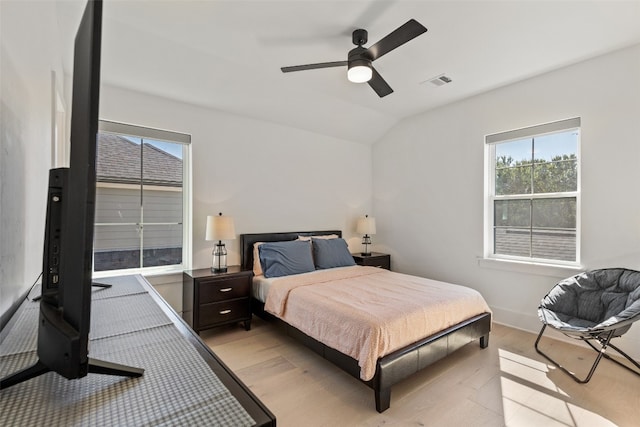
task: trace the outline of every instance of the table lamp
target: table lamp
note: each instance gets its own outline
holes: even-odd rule
[[[227,253],[225,245],[222,241],[225,240],[233,240],[236,238],[233,218],[228,216],[223,216],[221,212],[216,216],[207,216],[206,231],[206,241],[218,240],[212,251],[212,256],[213,264],[211,268],[212,272],[227,272]]]
[[[366,215],[358,219],[356,232],[359,234],[363,234],[362,244],[364,245],[364,251],[360,254],[363,256],[370,256],[371,252],[368,250],[368,246],[371,245],[371,239],[370,234],[372,235],[376,233],[376,229],[375,218]]]

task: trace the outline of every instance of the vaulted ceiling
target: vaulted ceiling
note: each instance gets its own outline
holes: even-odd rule
[[[272,1],[220,0],[104,0],[102,67],[102,82],[108,84],[367,144],[373,143],[403,118],[621,48],[640,43],[640,1],[481,1],[390,1],[358,0],[354,1],[298,0]],[[374,66],[395,92],[381,99],[367,84],[350,83],[346,77],[346,68],[330,68],[282,74],[279,67],[320,62],[346,60],[347,53],[352,47],[351,32],[359,27],[369,32],[368,47],[411,18],[419,20],[429,31],[374,62]],[[62,45],[70,47],[64,54],[65,69],[70,72],[73,40],[85,1],[56,0]],[[427,81],[443,74],[452,79],[451,83],[437,87]]]

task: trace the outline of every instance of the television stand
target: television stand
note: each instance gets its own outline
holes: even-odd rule
[[[55,372],[68,379],[76,379],[84,377],[89,373],[94,373],[130,377],[139,377],[143,375],[144,369],[132,367],[91,358],[87,356],[78,360],[77,364],[66,364],[59,362],[64,359],[60,356],[72,354],[80,341],[77,330],[63,319],[63,312],[42,299],[39,304],[40,308],[40,318],[38,322],[37,352],[38,360],[32,365],[22,370],[16,372],[0,380],[0,390],[34,378],[49,372]],[[112,285],[101,285],[106,288]],[[41,334],[44,329],[47,333]]]
[[[92,287],[109,288],[113,285],[110,284],[100,283],[96,282],[92,282]],[[36,302],[40,300],[43,297],[40,295],[33,298],[32,301]]]
[[[51,371],[47,366],[40,361],[38,361],[33,365],[27,368],[10,375],[0,380],[0,390],[5,389],[9,387],[17,384],[31,379],[44,374]]]
[[[132,367],[110,362],[89,358],[88,367],[88,373],[92,373],[118,376],[133,377],[139,377],[143,375],[145,369]],[[34,365],[10,375],[0,380],[0,390],[4,389],[47,373],[53,370],[39,360]]]
[[[113,285],[109,284],[92,281],[91,286],[94,287],[109,288]]]
[[[92,358],[89,358],[88,371],[90,373],[130,377],[134,378],[142,376],[144,372],[144,368],[138,368],[124,365],[112,362],[104,361]]]

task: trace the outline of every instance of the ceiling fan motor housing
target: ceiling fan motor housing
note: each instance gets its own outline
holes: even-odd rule
[[[366,30],[362,29],[355,29],[352,34],[352,38],[353,44],[358,45],[356,46],[361,46],[367,43],[368,39],[368,34]]]
[[[368,51],[369,50],[361,46],[359,46],[349,51],[348,56],[348,62],[350,63],[357,60],[363,60],[368,61],[369,65],[371,63],[372,59],[369,55]]]
[[[349,80],[356,83],[361,83],[368,82],[372,77],[372,60],[367,49],[361,46],[358,46],[349,52],[347,61],[348,71],[347,75]]]
[[[348,69],[350,69],[353,67],[364,67],[371,68],[372,61],[368,54],[368,50],[362,46],[358,46],[350,51],[348,55],[348,61],[347,59]]]

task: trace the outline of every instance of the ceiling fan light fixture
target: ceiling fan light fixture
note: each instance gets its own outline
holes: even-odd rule
[[[348,65],[348,71],[347,76],[349,81],[356,83],[364,83],[369,81],[372,77],[372,70],[370,61],[364,59],[352,60]]]

